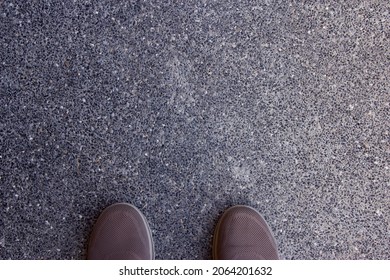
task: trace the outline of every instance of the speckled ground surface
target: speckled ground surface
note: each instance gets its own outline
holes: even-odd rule
[[[157,259],[207,259],[211,257],[211,243],[214,226],[223,210],[234,204],[248,204],[260,210],[273,230],[284,259],[390,259],[390,104],[390,3],[386,1],[308,1],[313,4],[298,4],[305,1],[198,1],[128,1],[120,0],[82,1],[48,1],[3,0],[0,5],[0,259],[85,259],[88,236],[97,217],[104,208],[114,202],[130,202],[140,208],[148,219],[153,232]]]

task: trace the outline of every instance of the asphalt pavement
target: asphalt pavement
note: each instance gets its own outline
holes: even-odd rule
[[[210,259],[214,226],[226,207],[238,204],[250,205],[260,211],[274,232],[283,259],[390,259],[390,1],[254,1],[212,0],[154,1],[97,0],[73,1],[4,0],[0,4],[0,259],[85,259],[89,233],[100,212],[112,203],[127,202],[136,205],[147,218],[153,233],[157,259]]]

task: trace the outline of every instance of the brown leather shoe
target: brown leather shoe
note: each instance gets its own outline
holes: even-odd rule
[[[248,206],[239,205],[227,209],[220,219],[214,233],[213,246],[213,259],[226,260],[232,259],[241,260],[266,260],[279,259],[276,242],[270,229],[263,217],[262,217],[258,211]]]
[[[151,232],[146,219],[136,207],[130,204],[124,203],[117,203],[106,208],[99,217],[95,225],[91,234],[88,249],[88,253],[87,258],[93,260],[101,260],[105,259],[116,260],[147,260],[154,259],[154,249]]]

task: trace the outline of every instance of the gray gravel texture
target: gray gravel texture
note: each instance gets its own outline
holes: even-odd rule
[[[97,217],[104,208],[115,202],[129,202],[138,207],[148,219],[153,233],[157,259],[210,259],[213,229],[221,214],[228,206],[246,204],[257,208],[264,216],[275,234],[281,256],[286,259],[390,259],[390,6],[389,1],[271,1],[195,0],[191,1],[59,0],[47,1],[4,0],[0,5],[0,259],[85,259],[88,236]]]

